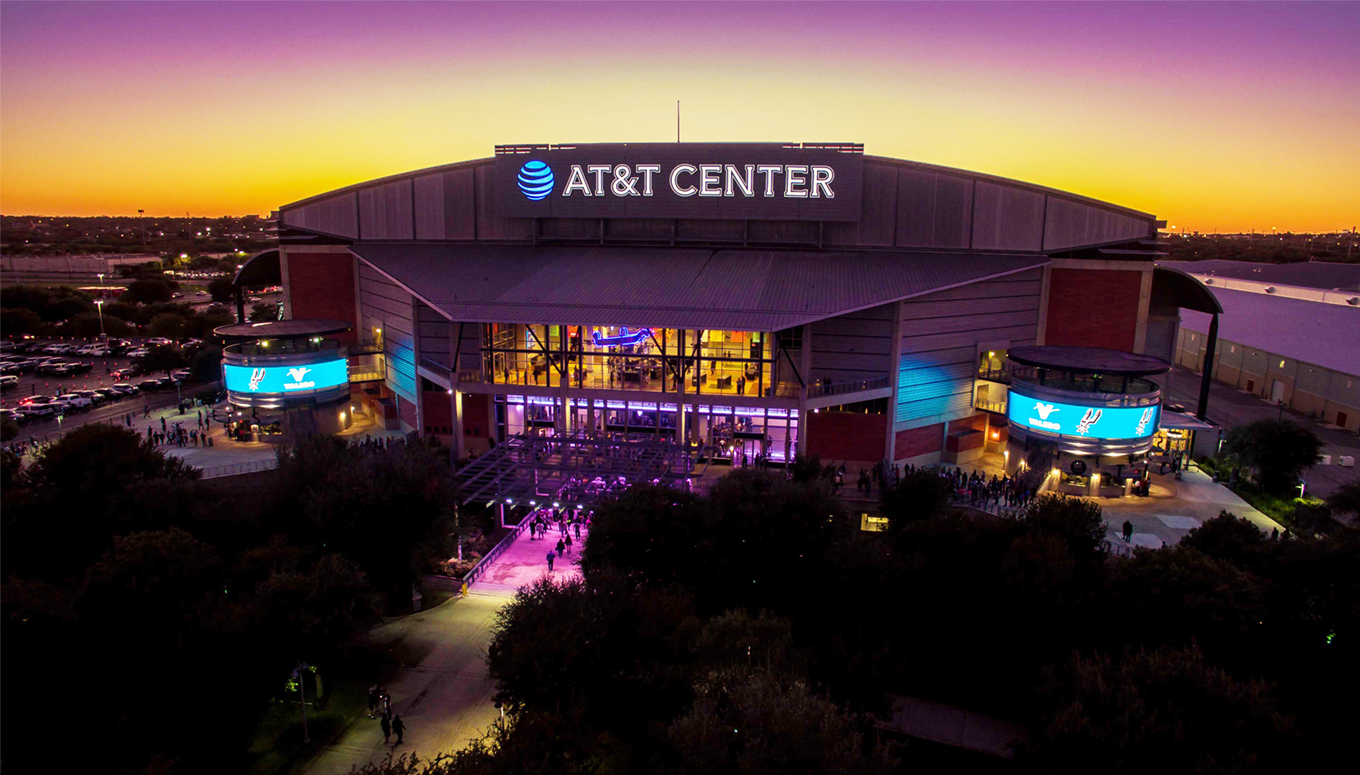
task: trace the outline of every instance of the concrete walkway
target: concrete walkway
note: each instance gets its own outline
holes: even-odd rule
[[[546,576],[558,581],[581,577],[579,560],[589,530],[583,527],[579,541],[572,530],[573,545],[570,554],[555,559],[553,570],[549,573],[546,558],[547,553],[554,550],[558,541],[561,537],[555,528],[550,528],[545,539],[533,539],[529,530],[523,531],[512,544],[481,577],[470,589],[474,593],[512,597],[519,588]]]
[[[1153,474],[1149,497],[1111,498],[1095,498],[1107,515],[1108,537],[1112,543],[1123,543],[1122,524],[1126,519],[1134,525],[1132,545],[1154,548],[1179,542],[1189,531],[1224,511],[1249,520],[1267,534],[1277,528],[1283,533],[1284,528],[1221,484],[1214,483],[1211,477],[1197,469],[1182,472],[1182,479],[1177,482],[1172,474]]]
[[[878,724],[880,728],[904,734],[908,736],[940,743],[1003,758],[1013,758],[1015,742],[1025,739],[1026,731],[1024,725],[993,718],[952,706],[925,700],[895,695],[892,700],[892,710],[889,719]]]
[[[478,738],[499,715],[491,698],[494,688],[485,661],[496,613],[507,598],[474,594],[462,599],[454,598],[429,611],[414,614],[375,629],[372,635],[377,646],[390,648],[403,665],[387,687],[392,698],[394,713],[400,715],[407,727],[403,746],[385,745],[378,721],[361,714],[300,770],[311,775],[337,775],[370,762],[381,762],[390,752],[405,753],[418,752],[424,758],[465,747],[469,741]]]
[[[452,598],[434,609],[405,617],[374,629],[371,636],[376,647],[391,649],[403,666],[387,687],[393,700],[394,714],[399,714],[407,726],[404,746],[384,745],[378,721],[359,716],[301,770],[309,775],[337,775],[369,762],[381,762],[389,752],[404,753],[418,752],[425,758],[462,748],[482,734],[499,715],[491,698],[494,688],[485,660],[497,612],[508,603],[518,588],[547,575],[546,554],[560,536],[552,529],[547,539],[532,539],[525,530],[472,588],[466,598]],[[573,538],[573,553],[557,560],[551,575],[555,580],[580,577],[579,555],[588,531],[583,529],[580,543]]]

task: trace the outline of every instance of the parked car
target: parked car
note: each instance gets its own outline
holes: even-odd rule
[[[149,350],[142,348],[136,348],[125,353],[126,357],[134,359],[146,358],[149,354]]]
[[[17,388],[19,384],[18,377],[11,375],[0,376],[0,390],[7,390]]]
[[[44,396],[36,396],[34,401],[29,402],[22,404],[22,411],[26,414],[33,417],[45,417],[54,415],[65,410],[65,404],[50,399]]]
[[[111,388],[98,388],[92,391],[104,397],[105,400],[110,401],[115,401],[126,397],[125,394],[110,387]]]
[[[209,294],[204,290],[200,290],[196,292],[195,296],[201,297],[206,296]]]
[[[43,352],[55,355],[69,353],[74,349],[72,345],[59,343],[49,345],[43,349]]]
[[[146,342],[147,346],[173,346],[174,342],[167,338],[158,337],[150,339]]]
[[[59,377],[66,376],[72,373],[72,365],[66,362],[58,360],[43,363],[37,367],[36,372],[39,375]]]
[[[191,373],[189,369],[179,369],[171,372],[170,376],[180,381],[187,380],[190,376]]]
[[[161,380],[156,379],[146,379],[135,384],[137,388],[142,391],[154,391],[159,390],[162,386]]]
[[[140,392],[140,389],[134,384],[124,382],[115,384],[109,389],[114,391],[125,397],[134,395]]]
[[[115,369],[110,372],[110,377],[115,380],[120,381],[126,380],[137,375],[135,369],[131,368],[126,368],[122,369]]]
[[[82,409],[91,407],[94,403],[91,399],[84,396],[73,393],[68,393],[55,397],[55,402],[65,404],[66,407],[73,409]]]
[[[28,415],[24,412],[13,409],[4,408],[0,410],[0,418],[7,418],[13,421],[17,424],[22,425],[28,421]]]
[[[75,395],[83,397],[91,401],[91,405],[99,405],[109,398],[96,390],[79,390],[70,392],[70,395]]]

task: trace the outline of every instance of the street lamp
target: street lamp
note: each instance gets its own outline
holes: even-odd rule
[[[103,321],[102,320],[102,304],[105,302],[102,299],[94,301],[99,315],[100,331],[100,336],[101,340],[106,338]]]

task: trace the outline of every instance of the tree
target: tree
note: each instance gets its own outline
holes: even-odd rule
[[[453,509],[453,487],[447,455],[424,445],[407,445],[378,454],[366,454],[335,437],[316,436],[279,452],[280,485],[273,502],[275,523],[291,535],[338,552],[358,564],[376,590],[392,599],[406,599],[418,577],[453,554],[452,536],[456,527]],[[403,515],[398,521],[390,517],[395,514]]]
[[[205,382],[215,381],[220,378],[221,372],[222,348],[215,346],[206,346],[196,351],[190,362],[189,367],[191,371],[192,378],[198,381]]]
[[[250,322],[260,322],[271,321],[279,319],[279,304],[270,302],[260,302],[252,305],[248,315]]]
[[[883,490],[881,500],[882,511],[889,519],[889,531],[895,533],[908,522],[938,517],[947,512],[949,500],[948,483],[933,470],[919,468],[904,472],[895,486]]]
[[[223,303],[229,303],[234,299],[235,293],[235,286],[231,279],[223,277],[211,279],[207,286],[207,290],[214,302]]]
[[[18,436],[20,432],[20,428],[16,421],[7,416],[0,420],[0,442],[6,442]]]
[[[1283,494],[1288,492],[1294,485],[1302,471],[1315,464],[1323,445],[1321,440],[1310,430],[1291,420],[1262,419],[1232,428],[1224,439],[1223,452],[1254,471],[1262,489],[1270,493]]]
[[[174,290],[174,285],[163,279],[155,278],[133,280],[121,296],[127,300],[145,304],[170,301]]]
[[[1074,558],[1083,563],[1103,563],[1105,555],[1104,542],[1107,532],[1103,511],[1097,503],[1084,499],[1050,495],[1042,497],[1031,503],[1021,518],[1021,525],[1030,532],[1055,537],[1064,542]]]
[[[184,316],[174,313],[165,312],[155,315],[148,325],[147,332],[152,336],[173,339],[180,339],[184,334],[186,321]]]
[[[694,704],[688,713],[676,719],[667,729],[675,773],[704,773],[723,772],[748,774],[781,773],[892,773],[900,762],[892,746],[867,738],[858,728],[857,720],[814,692],[803,681],[783,679],[764,671],[717,671],[696,683]]]
[[[280,653],[317,659],[322,654],[332,652],[339,643],[378,621],[380,612],[379,602],[369,586],[365,574],[355,563],[336,553],[322,556],[309,570],[302,571],[289,567],[277,567],[255,590],[251,607],[262,622],[263,634]]]
[[[6,335],[33,334],[40,334],[44,328],[44,323],[40,315],[33,310],[21,307],[7,307],[0,310],[0,326]]]
[[[173,371],[184,367],[189,363],[181,348],[171,345],[163,345],[150,348],[147,355],[139,363],[140,368],[147,373],[163,373],[168,374]]]
[[[1266,546],[1267,538],[1257,526],[1245,518],[1240,518],[1227,511],[1221,511],[1218,516],[1193,529],[1180,541],[1179,545],[1196,549],[1211,557],[1231,563],[1239,567],[1247,567],[1249,560],[1259,554]]]
[[[1343,485],[1327,498],[1328,503],[1335,512],[1349,513],[1360,517],[1360,481],[1354,481]]]
[[[1165,648],[1127,653],[1121,660],[1101,653],[1091,657],[1075,656],[1062,669],[1051,671],[1037,732],[1022,753],[1033,771],[1057,773],[1090,773],[1094,761],[1105,773],[1196,772],[1270,773],[1290,770],[1296,742],[1291,720],[1277,712],[1270,685],[1259,681],[1240,681],[1207,663],[1197,648]]]
[[[106,313],[101,318],[98,312],[92,313],[83,313],[69,320],[64,330],[66,334],[84,338],[94,338],[102,332],[110,336],[120,337],[134,335],[134,328],[125,321]]]

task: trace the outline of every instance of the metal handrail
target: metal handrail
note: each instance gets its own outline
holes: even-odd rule
[[[973,405],[976,408],[1004,415],[1007,411],[1007,402],[1003,401],[990,401],[975,398]]]
[[[889,377],[885,376],[856,381],[825,384],[826,383],[815,383],[809,386],[808,391],[809,398],[837,395],[886,388],[890,386]]]
[[[230,464],[199,469],[201,473],[200,479],[207,479],[251,473],[276,469],[279,461],[275,458],[246,463]]]
[[[494,547],[489,551],[471,568],[465,573],[462,579],[464,586],[470,586],[476,582],[489,566],[510,547],[528,525],[533,515],[532,511],[517,525]]]

